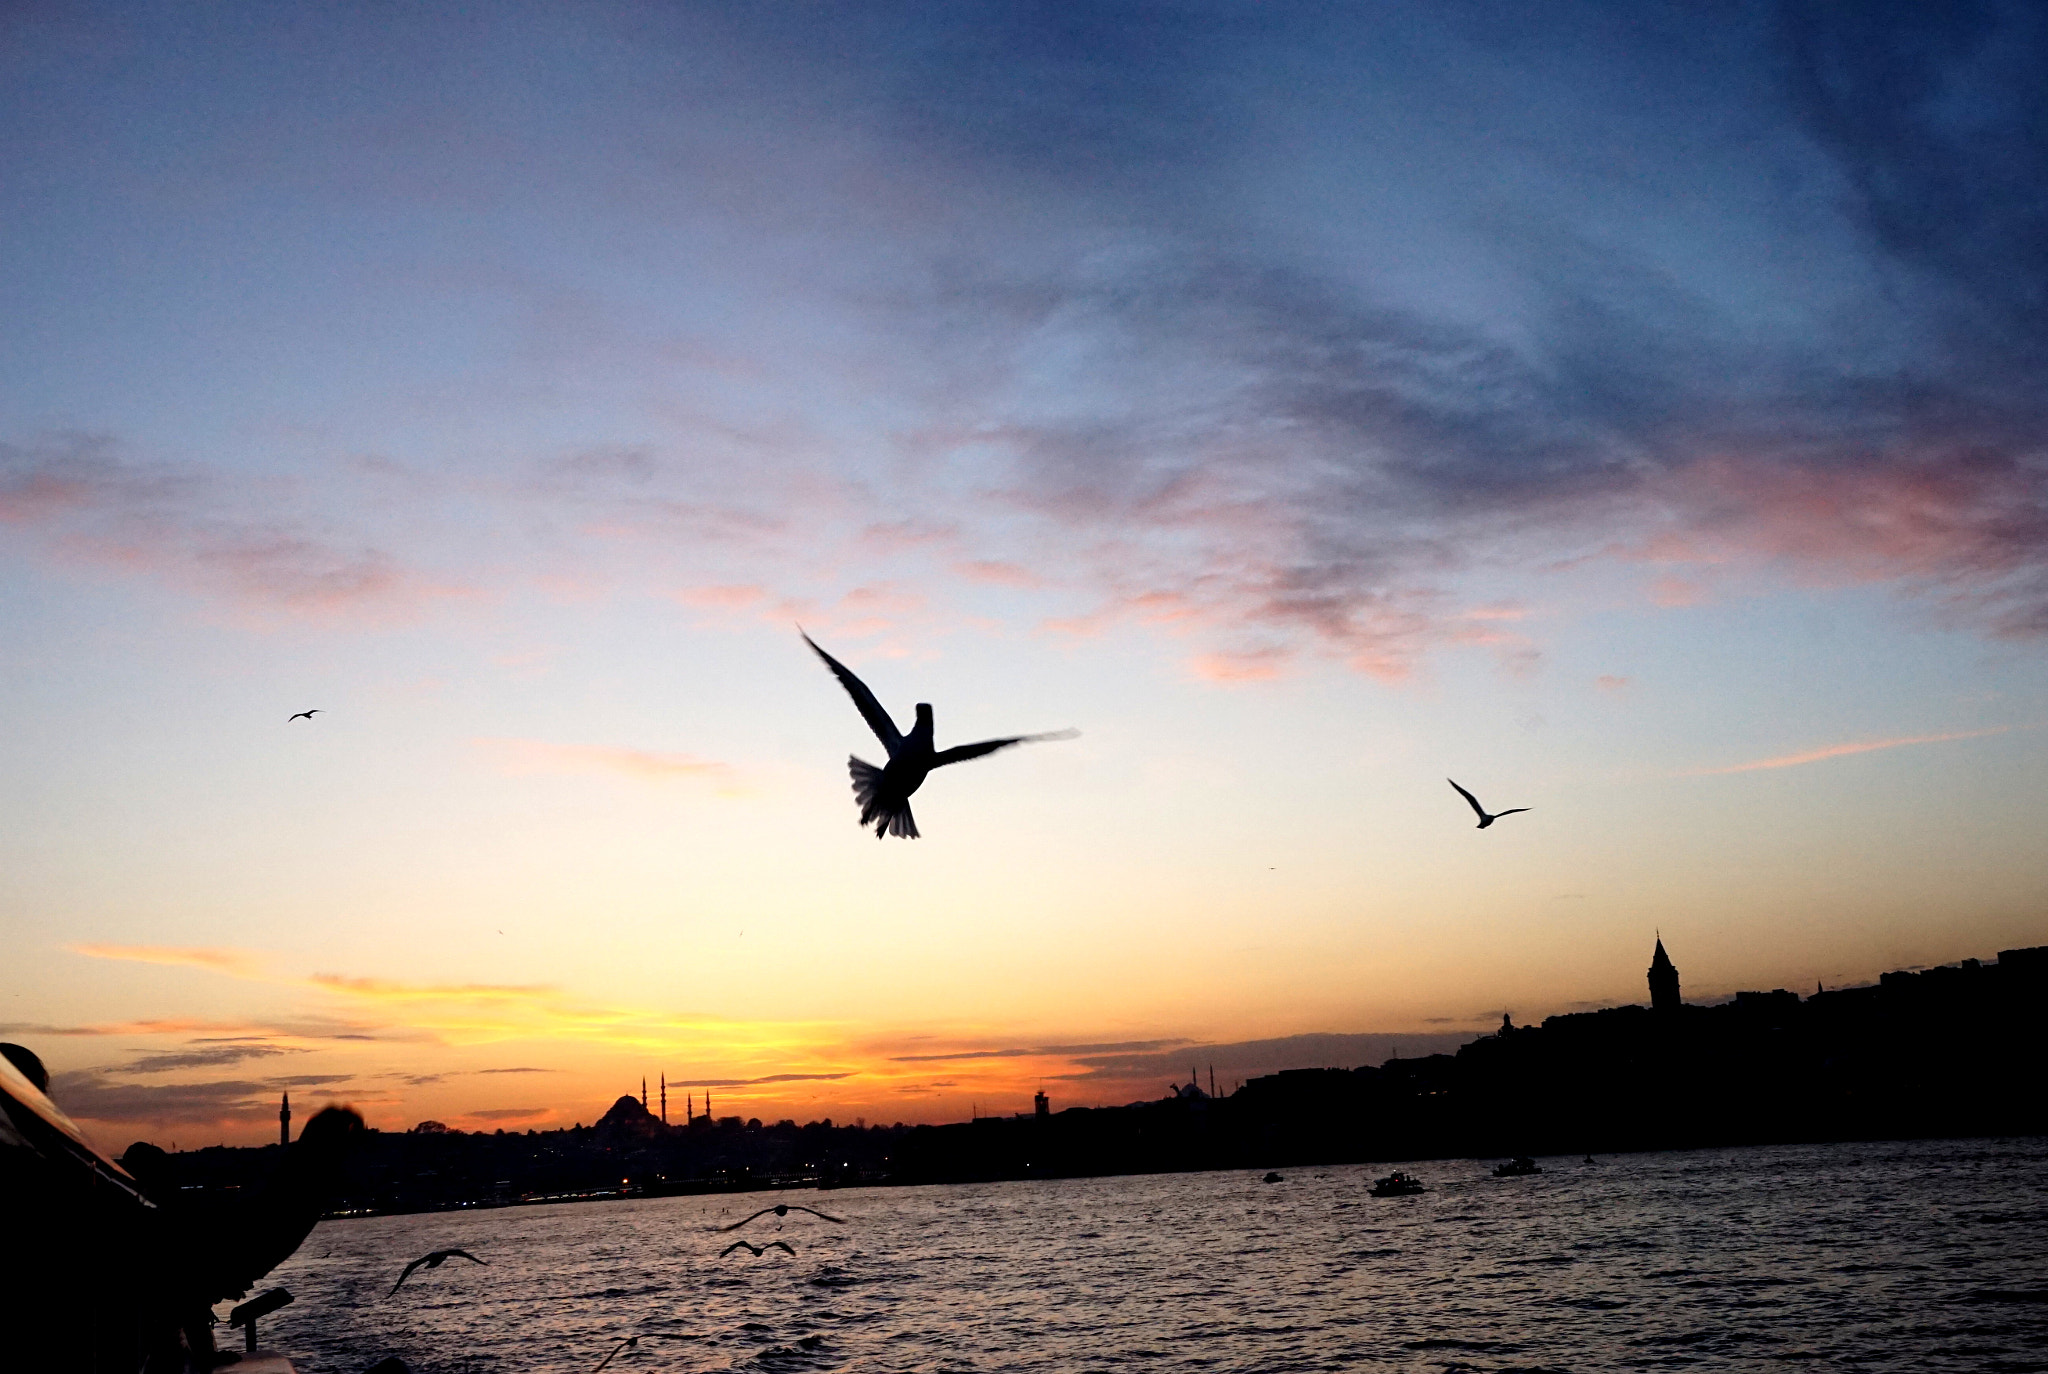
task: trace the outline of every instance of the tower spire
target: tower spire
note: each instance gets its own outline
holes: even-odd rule
[[[668,1125],[666,1101],[665,1071],[661,1075],[660,1088],[660,1115],[663,1125]]]
[[[643,1074],[640,1102],[644,1113],[647,1109],[648,1105],[648,1091],[646,1081]]]
[[[1652,961],[1647,974],[1653,1010],[1660,1012],[1673,1011],[1681,1006],[1679,974],[1662,944],[1660,932],[1656,941]]]
[[[288,1091],[282,1094],[279,1116],[280,1128],[280,1145],[286,1147],[290,1145],[290,1126],[291,1114]]]

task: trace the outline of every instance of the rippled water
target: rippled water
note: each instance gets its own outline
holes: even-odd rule
[[[2048,1371],[2048,1140],[1762,1148],[1610,1157],[1595,1166],[1548,1158],[1541,1177],[1496,1181],[1479,1162],[1413,1164],[1431,1190],[1418,1198],[1371,1199],[1365,1189],[1387,1166],[1302,1168],[1272,1186],[1243,1173],[604,1202],[324,1223],[275,1276],[298,1301],[264,1322],[264,1344],[289,1352],[303,1374],[356,1374],[388,1354],[421,1371],[591,1371],[622,1336],[640,1335],[612,1370],[1419,1370],[1444,1371],[1838,1368],[1913,1371]],[[799,1253],[716,1258],[731,1238],[710,1229],[777,1200],[813,1205],[846,1221],[763,1217],[738,1235],[789,1241]],[[467,1247],[492,1263],[419,1270],[395,1297],[384,1296],[406,1260],[447,1245]]]

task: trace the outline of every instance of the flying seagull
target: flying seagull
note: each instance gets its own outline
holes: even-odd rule
[[[840,1224],[845,1224],[843,1220],[801,1205],[787,1204],[780,1204],[775,1206],[763,1209],[738,1222],[717,1229],[722,1232],[741,1228],[757,1218],[772,1213],[778,1217],[786,1217],[789,1211],[794,1210],[806,1212],[825,1220]]]
[[[1447,779],[1451,786],[1468,802],[1479,817],[1478,828],[1486,828],[1502,817],[1532,809],[1524,807],[1513,808],[1497,813],[1487,813],[1476,797],[1453,780]]]
[[[748,1250],[754,1258],[758,1258],[770,1249],[779,1248],[794,1257],[796,1253],[792,1247],[785,1242],[778,1240],[769,1242],[758,1246],[744,1240],[737,1240],[720,1253],[720,1259],[743,1247]]]
[[[394,1295],[406,1280],[416,1270],[423,1266],[430,1269],[437,1268],[450,1258],[461,1258],[484,1266],[488,1263],[461,1249],[446,1249],[432,1252],[408,1264],[387,1297]]]
[[[802,637],[838,679],[888,753],[888,763],[880,769],[853,755],[848,759],[853,790],[860,805],[862,826],[873,823],[878,839],[892,834],[909,839],[920,836],[908,802],[934,768],[977,758],[1020,743],[1076,737],[1078,730],[998,738],[938,751],[933,750],[933,708],[927,703],[916,704],[916,724],[907,735],[899,731],[869,688],[858,677],[799,630]]]
[[[302,718],[310,720],[312,716],[318,713],[321,708],[314,708],[314,709],[295,714],[288,718],[288,723]]]

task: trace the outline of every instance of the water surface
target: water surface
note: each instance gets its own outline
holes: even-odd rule
[[[289,1352],[302,1374],[356,1374],[388,1354],[427,1374],[590,1371],[621,1336],[641,1336],[611,1370],[1257,1371],[1328,1370],[1483,1371],[1838,1369],[2048,1372],[2048,1139],[1740,1149],[1544,1161],[1541,1177],[1496,1181],[1485,1163],[1445,1160],[1409,1165],[1431,1188],[1419,1198],[1372,1199],[1365,1190],[1390,1165],[1289,1169],[1282,1184],[1231,1172],[1067,1181],[619,1201],[326,1222],[275,1276],[298,1300],[263,1323],[264,1344]],[[781,1199],[845,1218],[765,1217],[735,1235],[789,1241],[798,1255],[717,1256],[733,1238],[712,1229]],[[407,1260],[448,1245],[468,1248],[492,1263],[421,1270],[392,1298],[385,1295]]]

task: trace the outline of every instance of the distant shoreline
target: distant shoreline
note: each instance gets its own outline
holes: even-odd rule
[[[1035,1174],[969,1179],[869,1179],[825,1186],[816,1178],[750,1182],[731,1186],[709,1182],[480,1201],[394,1209],[362,1209],[323,1213],[321,1222],[590,1203],[635,1201],[673,1197],[724,1195],[740,1196],[786,1192],[841,1192],[919,1187],[959,1187],[1021,1182],[1062,1182],[1089,1179],[1230,1173],[1263,1173],[1272,1168],[1327,1168],[1419,1165],[1454,1160],[1478,1162],[1500,1159],[1503,1155],[1454,1152],[1394,1158],[1358,1158],[1203,1166],[1187,1168],[1138,1169],[1068,1174]],[[2039,1142],[2048,1153],[2048,1132],[1988,1133],[1846,1136],[1806,1139],[1779,1139],[1591,1150],[1596,1160],[1645,1155],[1803,1147],[1984,1141]],[[1561,1160],[1577,1165],[1583,1153],[1569,1151],[1531,1156],[1538,1162]]]

